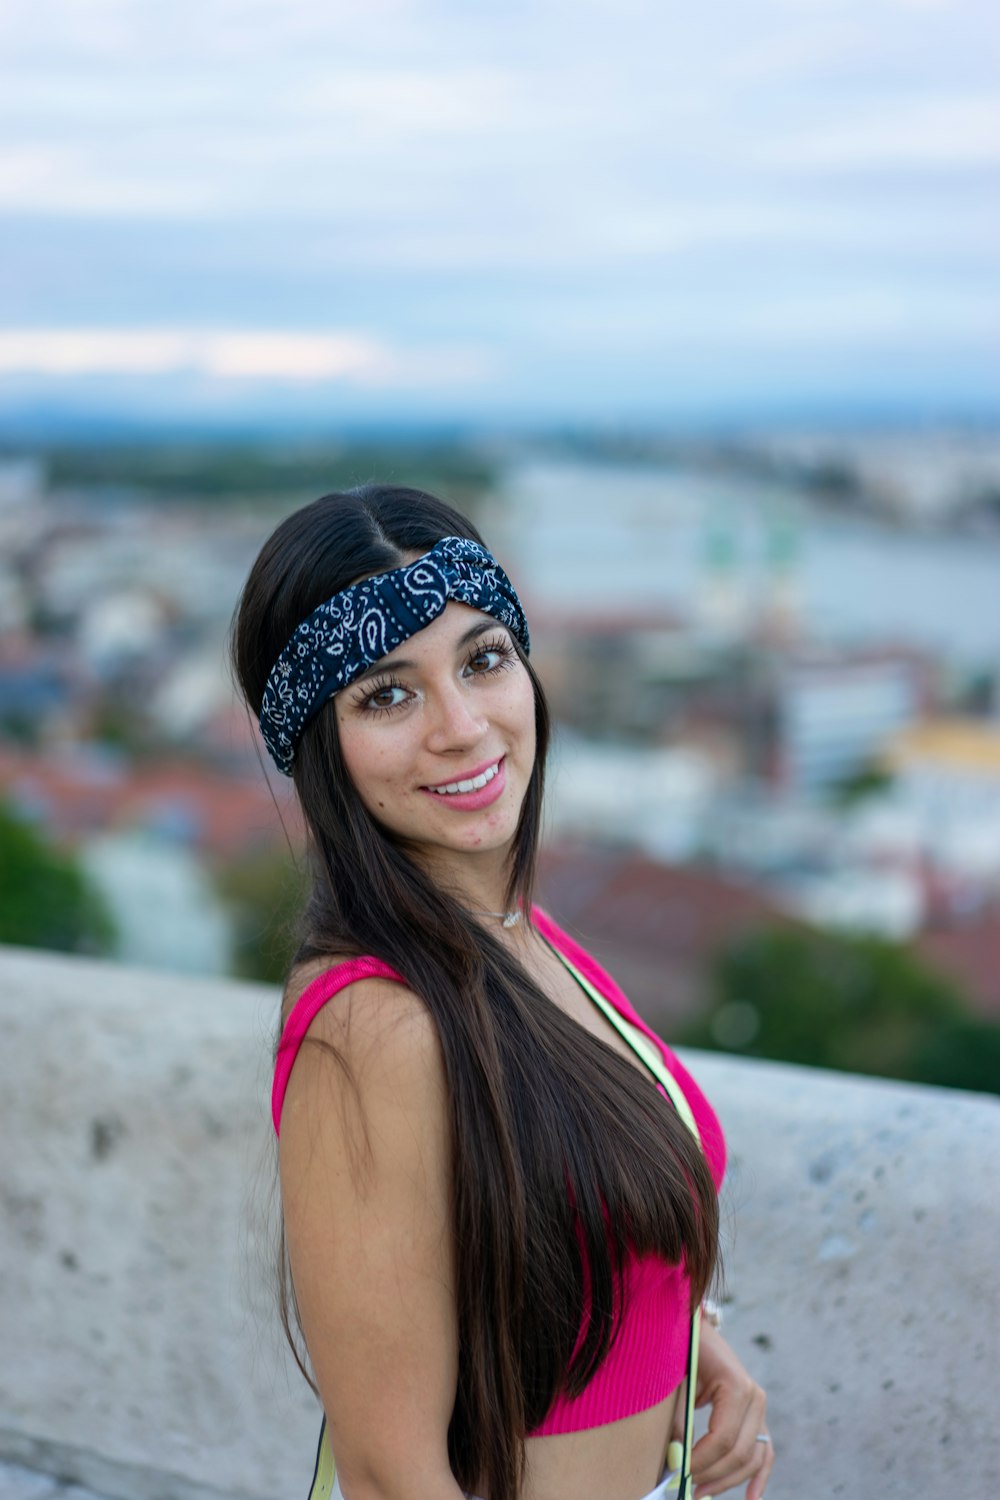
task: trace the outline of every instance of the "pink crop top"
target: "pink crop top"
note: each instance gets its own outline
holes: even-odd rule
[[[610,1351],[583,1392],[577,1398],[557,1397],[542,1424],[528,1435],[534,1437],[589,1429],[625,1418],[660,1403],[681,1383],[686,1371],[691,1326],[688,1281],[682,1267],[653,1254],[632,1258],[625,1266],[624,1289],[625,1311]],[[690,1106],[717,1191],[725,1168],[725,1144],[719,1121],[700,1089],[670,1049],[647,1026],[609,975],[541,910],[535,907],[531,918],[541,935],[613,1005],[622,1017],[657,1046]],[[289,1015],[278,1046],[272,1092],[272,1116],[277,1133],[289,1078],[301,1043],[318,1011],[346,986],[365,978],[382,978],[405,983],[405,978],[377,959],[366,957],[345,962],[321,974],[306,987]]]

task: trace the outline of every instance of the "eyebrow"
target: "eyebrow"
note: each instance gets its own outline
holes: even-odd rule
[[[418,664],[411,660],[383,657],[352,680],[351,687],[387,670],[398,671],[416,670]],[[484,616],[481,620],[469,628],[455,643],[454,649],[456,653],[492,626],[507,631],[501,622],[490,616]]]

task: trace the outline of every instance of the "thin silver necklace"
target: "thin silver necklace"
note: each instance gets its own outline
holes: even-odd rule
[[[509,929],[515,927],[521,921],[521,909],[517,908],[512,910],[504,912],[498,912],[484,911],[478,914],[501,920],[503,927]]]

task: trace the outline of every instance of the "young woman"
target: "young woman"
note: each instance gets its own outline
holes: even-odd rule
[[[262,548],[234,618],[233,654],[240,685],[278,768],[292,776],[308,827],[314,883],[284,1001],[273,1094],[291,1309],[301,1329],[325,1418],[313,1493],[371,1500],[635,1500],[677,1492],[697,1500],[746,1482],[746,1500],[760,1500],[773,1460],[763,1394],[698,1309],[714,1269],[724,1148],[717,1120],[697,1086],[596,963],[531,902],[549,724],[543,693],[528,661],[528,628],[514,589],[467,519],[421,491],[371,486],[322,498],[285,520]],[[708,1431],[690,1452],[694,1402],[711,1405]]]

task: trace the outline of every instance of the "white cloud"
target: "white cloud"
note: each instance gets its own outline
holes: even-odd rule
[[[212,217],[214,201],[209,185],[179,176],[158,178],[136,165],[123,168],[101,158],[92,149],[69,142],[17,146],[0,156],[0,212],[85,217]]]
[[[976,346],[974,318],[956,292],[973,288],[976,319],[996,318],[996,280],[987,263],[1000,235],[986,181],[1000,158],[1000,106],[988,42],[1000,16],[995,0],[740,0],[721,6],[652,6],[648,0],[545,0],[513,7],[474,6],[459,0],[172,0],[164,6],[115,0],[4,0],[0,15],[0,375],[41,381],[83,374],[252,385],[276,379],[295,391],[327,381],[415,388],[423,382],[488,384],[495,368],[547,369],[539,384],[556,376],[556,347],[590,345],[594,373],[626,345],[628,329],[665,328],[664,296],[684,302],[683,327],[760,343],[784,325],[789,340],[842,350],[850,333],[863,351],[907,321]],[[905,305],[864,289],[906,286]]]
[[[514,74],[498,68],[470,67],[463,70],[382,66],[352,69],[331,67],[295,87],[294,113],[317,124],[340,125],[362,133],[364,138],[441,136],[490,133],[513,125],[519,89]]]
[[[834,169],[863,171],[907,168],[925,171],[942,168],[980,168],[1000,165],[1000,96],[905,99],[893,109],[867,110],[861,116],[829,126],[803,132],[764,149],[763,159],[804,171]]]
[[[353,333],[312,334],[209,329],[165,329],[36,328],[0,330],[0,376],[40,376],[67,378],[110,376],[162,377],[182,374],[227,382],[272,382],[297,385],[311,385],[343,380],[364,387],[406,388],[416,383],[484,379],[489,366],[475,350],[449,349],[410,350],[393,348],[378,340]]]

